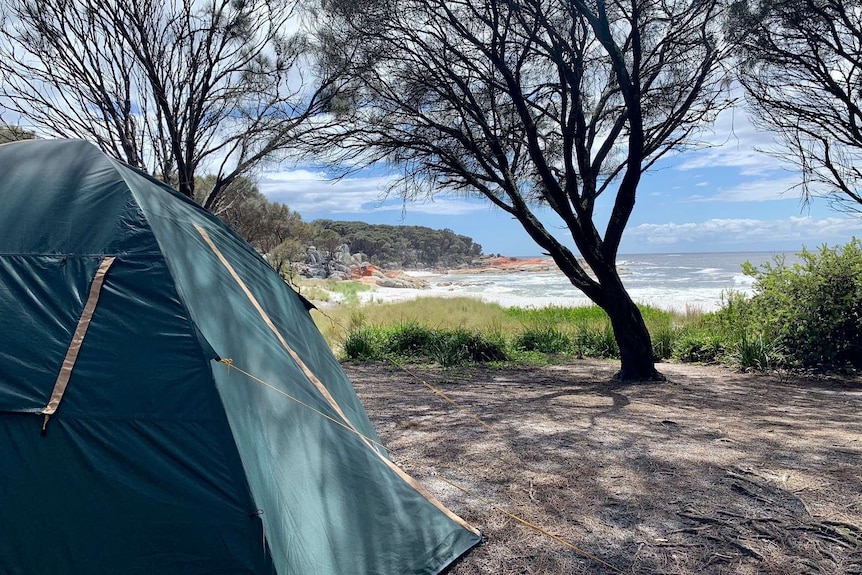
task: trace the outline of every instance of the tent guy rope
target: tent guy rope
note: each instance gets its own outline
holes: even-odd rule
[[[491,501],[444,477],[435,471],[434,475],[436,478],[496,511],[533,530],[543,536],[567,548],[581,556],[605,567],[616,573],[624,573],[620,569],[580,548],[558,536],[522,517],[499,506]],[[228,374],[232,369],[244,375],[250,379],[274,391],[355,435],[366,441],[385,450],[392,455],[395,455],[379,442],[313,407],[292,395],[240,368],[229,358],[220,358],[219,362],[225,364]],[[422,382],[435,393],[460,410],[483,425],[487,429],[498,436],[503,437],[499,432],[495,430],[476,416],[471,414],[446,395],[403,367],[399,366]]]
[[[326,414],[305,402],[269,383],[236,366],[231,358],[224,358],[217,361],[226,365],[227,373],[232,369],[244,375],[258,383],[288,398],[301,406],[306,408],[329,421],[343,428],[375,446],[386,450],[386,447],[379,442],[365,435],[342,422]]]

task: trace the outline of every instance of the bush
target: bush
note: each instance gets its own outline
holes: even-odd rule
[[[684,333],[674,342],[672,356],[676,360],[684,362],[701,363],[716,363],[725,355],[725,344],[724,340],[720,335],[704,332],[697,332],[695,333]]]
[[[402,356],[411,356],[422,355],[437,340],[437,335],[434,330],[422,326],[414,322],[398,325],[386,334],[386,348],[388,352]]]
[[[343,356],[347,359],[363,361],[381,361],[397,357],[407,359],[426,361],[434,361],[445,367],[449,367],[467,362],[492,362],[509,360],[503,336],[487,336],[461,328],[453,330],[433,330],[414,323],[408,323],[390,329],[360,325],[352,327],[345,338],[342,347]]]
[[[513,343],[515,348],[525,351],[534,351],[547,354],[561,354],[571,351],[573,344],[572,338],[567,334],[552,326],[537,327],[529,328],[515,336]]]
[[[619,358],[619,349],[617,344],[610,324],[607,322],[601,330],[581,328],[575,336],[575,348],[579,356],[584,357],[611,358]]]
[[[744,369],[754,369],[763,373],[779,367],[785,364],[785,359],[780,352],[776,341],[765,341],[761,335],[751,338],[744,332],[739,340],[735,342],[728,354],[727,359],[733,364]]]
[[[362,326],[349,331],[345,339],[342,347],[344,356],[348,359],[364,361],[373,360],[380,360],[385,358],[384,340],[381,336],[380,330],[374,328]]]
[[[454,366],[468,361],[477,362],[485,362],[504,361],[508,359],[504,342],[500,341],[493,341],[479,333],[470,332],[460,328],[453,331],[439,331],[435,342],[430,346],[430,358],[437,362],[444,367]]]
[[[760,338],[771,351],[782,350],[784,362],[805,367],[840,368],[850,365],[862,369],[862,243],[854,238],[850,243],[842,247],[829,248],[823,245],[818,252],[802,251],[800,263],[789,266],[780,258],[758,269],[748,264],[743,268],[745,273],[755,278],[754,289],[755,294],[745,305],[744,313],[749,339]]]
[[[651,340],[654,359],[659,360],[670,359],[673,355],[674,347],[677,340],[680,336],[680,330],[669,323],[655,327],[651,331]]]

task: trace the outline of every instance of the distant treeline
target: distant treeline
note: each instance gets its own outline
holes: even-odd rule
[[[313,246],[332,259],[341,245],[347,244],[351,253],[363,252],[370,263],[387,268],[413,267],[422,264],[433,267],[455,267],[482,255],[482,247],[467,236],[459,235],[448,229],[439,230],[418,226],[375,225],[356,221],[344,222],[325,219],[306,222],[286,205],[269,201],[250,179],[240,177],[226,189],[212,211],[229,225],[261,253],[268,254],[276,269],[295,264],[305,263],[308,247]],[[196,186],[199,202],[215,184],[212,175],[197,179]]]
[[[386,267],[410,267],[422,264],[429,266],[453,267],[470,261],[482,255],[482,247],[467,236],[457,234],[449,229],[438,230],[420,226],[401,226],[372,224],[356,221],[315,220],[312,225],[322,229],[335,231],[348,246],[353,253],[360,252],[366,254],[370,263]]]

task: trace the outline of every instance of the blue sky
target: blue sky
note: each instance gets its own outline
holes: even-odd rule
[[[740,110],[724,112],[705,139],[709,146],[663,159],[643,177],[635,210],[622,241],[620,253],[654,253],[744,251],[799,251],[804,245],[812,249],[824,243],[847,243],[853,236],[862,237],[862,217],[834,210],[826,199],[816,198],[805,206],[794,187],[799,177],[774,158],[756,151],[771,146],[772,136],[753,127]],[[398,199],[384,199],[388,174],[378,172],[359,173],[337,181],[328,180],[323,172],[282,168],[260,174],[260,188],[269,199],[287,204],[307,221],[321,218],[448,228],[471,237],[483,246],[485,252],[516,256],[539,254],[540,250],[512,218],[482,201],[453,197],[443,197],[404,204]]]

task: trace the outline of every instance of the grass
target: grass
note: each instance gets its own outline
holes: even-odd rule
[[[396,359],[437,363],[446,367],[468,362],[539,364],[558,363],[574,358],[619,358],[619,350],[607,315],[598,307],[505,308],[499,305],[465,297],[461,298],[427,298],[391,303],[350,304],[313,312],[317,324],[330,346],[345,359],[364,360]],[[704,313],[696,309],[688,309],[683,314],[646,306],[640,308],[651,337],[654,357],[657,361],[666,360],[695,363],[724,363],[747,370],[770,371],[781,368],[788,363],[778,344],[746,328],[731,297],[730,303],[715,313]]]
[[[330,345],[346,359],[379,360],[390,358],[410,359],[435,362],[445,366],[468,362],[499,362],[544,363],[578,357],[618,358],[619,352],[607,315],[598,307],[505,308],[499,305],[465,297],[461,298],[421,298],[404,302],[345,305],[314,312],[315,320]],[[681,314],[645,306],[640,309],[652,335],[654,352],[657,359],[673,358],[707,362],[718,360],[718,354],[698,353],[705,315],[694,309]],[[689,347],[680,350],[681,343]]]
[[[359,304],[358,293],[373,290],[373,286],[368,285],[357,281],[338,281],[330,279],[316,279],[300,278],[295,286],[302,295],[310,300],[324,302],[328,302],[338,299],[342,304],[355,305]]]
[[[497,331],[509,336],[534,328],[538,330],[552,328],[571,335],[585,328],[591,331],[604,331],[610,325],[606,313],[596,306],[567,308],[561,307],[531,308],[505,308],[497,304],[483,302],[474,298],[439,298],[427,297],[408,301],[389,303],[373,303],[360,306],[343,306],[327,309],[324,316],[319,313],[315,315],[318,326],[331,345],[339,343],[349,329],[351,315],[360,314],[363,324],[374,326],[393,326],[407,323],[435,329],[451,329],[460,328],[477,331]],[[698,312],[678,314],[643,305],[641,309],[650,330],[683,322],[692,322],[701,316]]]

